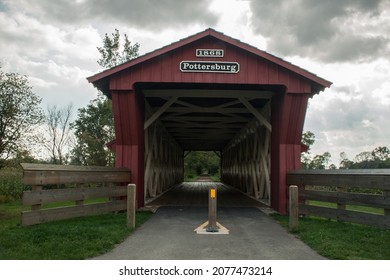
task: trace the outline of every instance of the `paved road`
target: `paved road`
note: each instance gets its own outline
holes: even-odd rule
[[[112,251],[96,258],[107,260],[131,260],[136,259],[147,260],[154,259],[159,260],[168,259],[179,260],[202,259],[206,260],[211,259],[267,259],[271,260],[284,259],[305,260],[324,259],[305,244],[289,233],[271,218],[257,208],[251,207],[222,207],[218,209],[218,221],[231,232],[227,235],[200,235],[195,233],[194,229],[207,220],[207,207],[163,206],[142,226]]]

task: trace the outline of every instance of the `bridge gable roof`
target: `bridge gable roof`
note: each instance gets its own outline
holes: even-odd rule
[[[215,45],[223,45],[231,49],[236,49],[239,53],[235,54],[236,57],[244,55],[247,57],[254,58],[273,67],[275,75],[284,76],[284,81],[293,79],[298,81],[299,84],[306,84],[303,87],[310,85],[310,89],[303,91],[307,93],[318,93],[331,85],[331,82],[316,75],[302,68],[284,60],[267,52],[228,36],[210,28],[203,31],[138,57],[125,63],[103,71],[87,78],[88,81],[109,96],[109,89],[123,89],[118,84],[118,79],[123,81],[123,75],[129,81],[129,73],[138,71],[141,68],[147,69],[148,73],[152,72],[151,67],[160,61],[160,64],[164,62],[172,67],[172,61],[178,61],[178,56],[183,56],[183,49],[191,48],[191,51],[195,51],[194,46],[198,47],[204,45],[205,40],[209,42],[213,41]],[[268,78],[270,84],[281,84],[282,78]],[[155,81],[149,77],[146,80],[139,74],[132,77],[136,77],[142,81]],[[218,61],[218,58],[197,58],[198,61],[207,60]],[[176,56],[175,59],[168,62],[162,61],[168,56]],[[243,83],[240,77],[232,81],[238,83]],[[179,65],[174,65],[174,71],[179,71]],[[167,82],[162,79],[155,82]],[[259,81],[253,79],[253,83],[259,83]],[[242,76],[248,76],[247,72],[242,74]],[[183,77],[177,80],[183,81]],[[173,78],[171,82],[176,82]],[[268,77],[272,74],[267,73]],[[141,65],[149,65],[146,67]],[[153,72],[160,72],[156,70]]]

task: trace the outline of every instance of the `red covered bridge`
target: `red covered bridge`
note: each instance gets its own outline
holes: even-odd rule
[[[332,84],[328,81],[270,54],[211,29],[196,34],[88,78],[93,84],[112,100],[115,123],[116,141],[112,144],[115,150],[117,167],[128,167],[132,172],[132,180],[137,186],[138,207],[143,206],[145,199],[154,197],[174,185],[183,181],[184,153],[190,150],[213,150],[221,155],[221,174],[223,183],[236,187],[256,198],[269,200],[271,208],[286,214],[287,198],[286,172],[300,167],[301,139],[308,99]]]

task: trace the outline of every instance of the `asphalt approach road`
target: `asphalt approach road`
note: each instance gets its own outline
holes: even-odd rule
[[[172,199],[176,199],[176,203],[171,203],[170,206],[158,205],[158,210],[150,219],[123,242],[110,252],[95,258],[107,260],[165,260],[217,259],[222,260],[259,259],[276,260],[280,259],[307,260],[325,259],[281,226],[273,219],[260,210],[262,203],[255,201],[243,208],[241,204],[250,199],[239,192],[235,192],[222,184],[218,184],[218,193],[224,190],[227,201],[231,201],[231,195],[236,197],[236,207],[223,202],[224,195],[218,195],[218,203],[226,206],[218,207],[217,219],[220,224],[229,230],[229,234],[197,234],[194,230],[208,220],[207,197],[207,189],[203,182],[186,184],[173,189],[165,194],[168,198],[163,196],[155,201],[168,202]],[[206,201],[195,199],[191,200],[185,197],[190,193],[199,195],[203,190],[194,193],[197,184],[206,191]],[[233,194],[229,195],[230,190]]]

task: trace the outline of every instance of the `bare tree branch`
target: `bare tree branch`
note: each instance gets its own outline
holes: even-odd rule
[[[46,121],[48,137],[43,141],[43,145],[50,155],[51,161],[55,164],[66,164],[69,157],[69,153],[72,135],[72,132],[70,126],[70,119],[72,114],[73,108],[73,104],[70,104],[63,108],[59,108],[55,105],[47,108]]]

